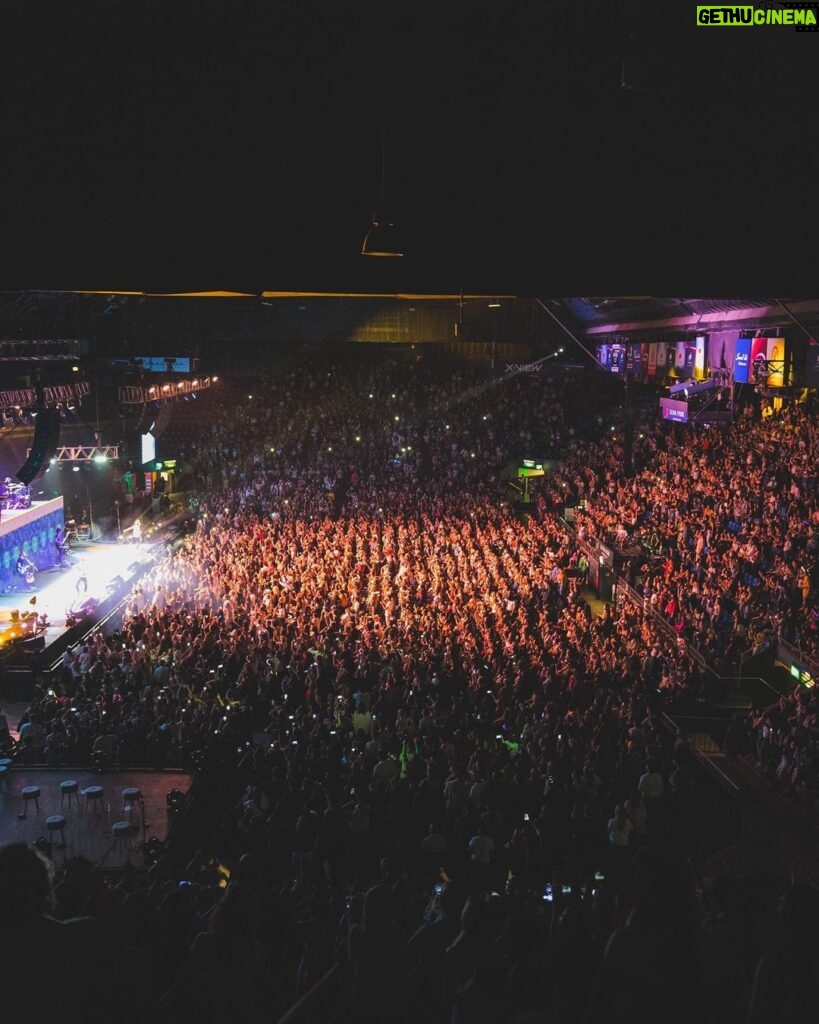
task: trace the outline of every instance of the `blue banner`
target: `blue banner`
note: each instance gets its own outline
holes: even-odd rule
[[[750,354],[752,338],[737,338],[733,370],[735,383],[747,383],[749,379]]]

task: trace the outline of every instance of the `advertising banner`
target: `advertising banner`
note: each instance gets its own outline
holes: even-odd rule
[[[805,365],[805,384],[810,387],[819,387],[819,342],[815,339],[811,338],[807,347]]]
[[[705,363],[706,339],[704,335],[696,337],[695,348],[695,375],[697,380],[703,380],[705,377]]]
[[[685,350],[685,355],[684,378],[693,378],[694,376],[695,367],[696,345],[692,343],[686,343]]]
[[[763,337],[754,337],[751,342],[750,365],[749,379],[752,381],[760,380],[764,380],[766,375],[767,349],[767,338]]]
[[[749,370],[751,346],[751,338],[737,338],[733,370],[735,383],[747,383],[749,379]]]
[[[769,338],[767,341],[766,352],[768,375],[767,384],[771,387],[783,387],[785,382],[784,374],[785,366],[785,338]]]

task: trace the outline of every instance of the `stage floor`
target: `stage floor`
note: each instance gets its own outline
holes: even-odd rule
[[[98,775],[92,771],[69,769],[35,769],[14,767],[8,782],[0,790],[0,845],[21,841],[30,844],[39,837],[49,838],[44,824],[48,815],[63,814],[66,819],[64,848],[59,845],[59,833],[54,835],[53,856],[56,863],[73,856],[84,856],[95,864],[107,868],[121,868],[128,859],[137,867],[143,866],[143,858],[139,848],[143,836],[141,814],[138,809],[132,817],[137,826],[130,855],[120,844],[112,851],[111,825],[129,817],[121,811],[122,789],[137,786],[143,795],[147,838],[166,839],[168,827],[166,796],[171,789],[179,789],[186,794],[191,784],[191,775],[180,772],[115,772]],[[99,785],[103,787],[102,808],[94,806],[86,813],[84,799],[80,799],[80,810],[73,798],[70,811],[66,802],[60,807],[60,782],[69,779],[77,781],[81,790],[88,786]],[[23,812],[22,787],[31,785],[40,787],[39,814],[30,800],[26,819],[20,820],[17,816]]]
[[[152,562],[161,547],[158,543],[148,544],[92,542],[75,547],[69,557],[70,568],[62,569],[57,566],[39,572],[30,591],[21,579],[21,589],[7,594],[0,594],[0,633],[10,624],[12,610],[17,610],[22,614],[31,610],[30,599],[36,597],[34,608],[38,614],[47,613],[49,624],[45,636],[46,647],[50,645],[64,632],[67,613],[78,609],[88,597],[93,597],[100,603],[109,596],[111,583],[118,575],[126,584],[144,564]],[[88,587],[87,594],[77,584],[79,573],[77,564],[79,559],[84,559],[87,572]]]

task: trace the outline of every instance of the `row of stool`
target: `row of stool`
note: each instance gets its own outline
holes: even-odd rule
[[[86,813],[93,804],[95,808],[103,808],[103,787],[98,785],[89,786],[80,790],[77,780],[65,780],[60,783],[61,798],[60,802],[61,810],[64,805],[64,801],[68,798],[68,807],[70,811],[72,799],[76,801],[78,809],[82,809],[80,803],[80,797],[85,797],[85,807]],[[135,809],[140,805],[141,797],[141,790],[137,787],[127,787],[122,790],[122,810],[132,820]],[[40,786],[30,785],[22,788],[20,792],[24,802],[24,810],[23,817],[27,816],[28,804],[33,801],[39,815],[39,798],[41,794]]]
[[[133,821],[119,821],[112,826],[112,835],[116,845],[124,844],[126,850],[131,851],[131,839],[136,834],[137,826]],[[61,840],[59,844],[63,849],[66,845],[65,838],[66,816],[60,814],[47,817],[45,821],[45,827],[51,837],[58,832]]]

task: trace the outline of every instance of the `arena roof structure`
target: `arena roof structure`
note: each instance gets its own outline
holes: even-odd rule
[[[370,20],[327,4],[166,4],[146,0],[137,19],[127,3],[91,3],[59,8],[19,3],[6,13],[0,51],[4,93],[0,290],[183,292],[527,295],[628,294],[794,294],[812,270],[817,222],[813,193],[817,169],[807,141],[815,135],[816,36],[779,27],[720,34],[695,25],[694,11],[638,0],[619,3],[445,4],[432,23],[389,4]],[[387,130],[387,188],[408,245],[401,260],[377,260],[360,255],[379,183],[381,129]]]

